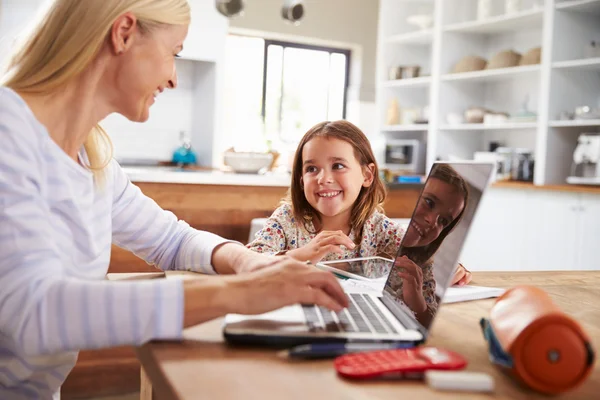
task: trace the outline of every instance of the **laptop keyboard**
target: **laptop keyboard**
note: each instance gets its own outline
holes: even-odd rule
[[[312,305],[304,305],[302,306],[307,323],[311,331],[344,332],[357,332],[387,334],[398,333],[397,329],[392,326],[383,313],[376,305],[373,299],[365,294],[355,293],[348,294],[349,300],[349,307],[338,313],[333,312],[323,307]]]

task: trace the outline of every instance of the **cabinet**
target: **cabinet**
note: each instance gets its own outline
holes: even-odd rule
[[[600,270],[600,254],[597,249],[600,232],[600,195],[593,194],[539,190],[518,190],[489,188],[484,196],[461,256],[461,260],[473,270]]]
[[[377,141],[393,138],[420,139],[427,147],[425,170],[437,159],[472,159],[476,151],[487,151],[493,142],[510,147],[531,149],[536,159],[534,181],[536,185],[564,184],[570,173],[571,160],[579,132],[599,132],[600,118],[570,121],[559,120],[565,111],[574,111],[576,107],[587,105],[593,108],[600,106],[600,50],[596,55],[590,48],[592,41],[600,41],[600,0],[521,0],[519,10],[507,10],[505,0],[490,0],[490,14],[484,17],[478,12],[478,0],[380,0],[377,80],[378,128]],[[541,47],[541,56],[537,63],[463,72],[455,72],[456,64],[467,56],[481,57],[490,63],[500,52],[512,50],[522,55]],[[472,106],[509,114],[509,123],[465,123],[464,112]],[[391,126],[387,116],[392,99],[398,102],[401,116],[405,110],[410,115],[415,109],[427,111],[427,123],[414,125],[408,120],[393,121]],[[402,79],[390,79],[392,68],[420,66],[419,76],[414,78],[396,74]],[[430,16],[432,23],[421,17],[422,27],[412,25],[415,15]],[[522,119],[524,106],[537,117],[532,120]]]
[[[214,0],[188,0],[191,8],[191,21],[188,33],[181,56],[191,60],[215,62],[222,59],[225,46],[225,41],[229,25],[227,18],[222,15],[216,10]]]

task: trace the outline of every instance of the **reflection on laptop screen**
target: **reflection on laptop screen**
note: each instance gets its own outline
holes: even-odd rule
[[[443,295],[450,284],[458,259],[476,210],[493,169],[493,164],[463,163],[435,163],[430,173],[419,198],[392,269],[385,285],[384,300],[392,300],[428,330],[437,311]]]

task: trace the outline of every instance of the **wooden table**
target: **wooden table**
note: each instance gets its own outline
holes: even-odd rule
[[[278,358],[273,350],[230,347],[224,344],[221,332],[222,318],[186,330],[183,342],[151,342],[136,350],[142,365],[142,399],[284,399],[397,399],[401,397],[411,399],[520,399],[549,398],[524,388],[498,370],[489,362],[486,347],[478,322],[481,317],[488,316],[494,299],[442,305],[427,343],[457,351],[469,359],[467,370],[484,372],[494,375],[496,387],[494,395],[436,392],[421,382],[396,381],[355,383],[337,377],[330,361],[290,361]],[[509,287],[521,284],[536,285],[547,291],[562,309],[582,323],[597,351],[600,344],[600,271],[578,272],[474,272],[474,284],[501,287]],[[553,399],[600,399],[600,363],[596,362],[592,375],[579,388]]]

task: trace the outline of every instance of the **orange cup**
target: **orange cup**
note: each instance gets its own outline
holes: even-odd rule
[[[490,345],[490,355],[493,362],[506,368],[510,373],[532,389],[547,394],[558,394],[569,390],[581,384],[592,372],[594,361],[594,352],[590,339],[578,323],[559,309],[546,292],[539,288],[531,286],[518,286],[508,290],[497,299],[491,311],[489,320],[482,319],[484,334]]]

